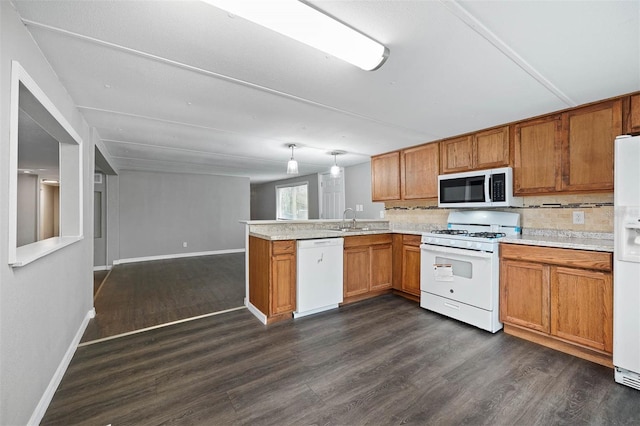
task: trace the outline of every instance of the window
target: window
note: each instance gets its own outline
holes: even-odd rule
[[[279,220],[304,220],[308,219],[308,182],[298,183],[288,185],[276,186],[276,209],[277,207],[276,218]]]

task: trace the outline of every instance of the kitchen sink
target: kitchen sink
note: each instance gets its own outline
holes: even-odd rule
[[[368,227],[354,227],[356,228],[350,227],[345,227],[343,228],[331,229],[327,229],[328,231],[339,232],[356,232],[367,231],[371,229]]]

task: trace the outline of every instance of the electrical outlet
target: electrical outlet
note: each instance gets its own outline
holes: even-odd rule
[[[385,211],[383,210],[381,210],[379,214],[380,216],[380,218],[384,218],[385,216]]]
[[[579,224],[581,225],[585,223],[585,216],[583,211],[573,211],[573,224]]]
[[[183,242],[183,248],[186,248],[188,244],[186,243],[188,242]]]
[[[361,205],[357,204],[356,207],[356,211],[363,211],[363,205]]]

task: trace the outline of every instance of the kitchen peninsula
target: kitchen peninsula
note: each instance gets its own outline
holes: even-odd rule
[[[392,291],[393,253],[393,237],[389,228],[389,222],[385,220],[361,220],[345,222],[338,220],[307,220],[303,221],[245,221],[247,242],[246,279],[246,297],[245,304],[256,317],[266,324],[290,318],[296,309],[296,282],[297,240],[344,238],[344,263],[333,267],[344,268],[344,304]]]

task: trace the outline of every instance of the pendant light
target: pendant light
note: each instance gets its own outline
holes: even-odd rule
[[[334,156],[334,164],[330,169],[330,175],[335,178],[340,176],[340,172],[341,172],[340,168],[337,164],[337,155],[341,155],[345,153],[344,151],[331,151],[330,154]]]
[[[296,148],[296,144],[289,144],[289,148],[291,148],[291,157],[287,164],[287,174],[296,175],[298,174],[298,164],[297,162],[294,158],[294,149]]]

